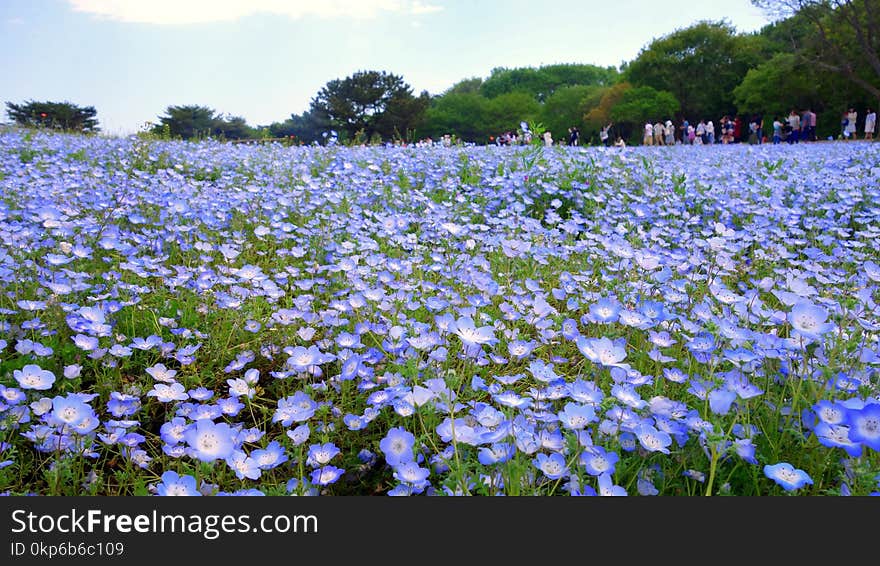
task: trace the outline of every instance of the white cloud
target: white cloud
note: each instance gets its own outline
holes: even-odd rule
[[[167,25],[233,21],[242,17],[258,13],[270,13],[297,19],[306,17],[367,19],[375,17],[382,13],[390,13],[418,15],[441,11],[442,7],[419,0],[67,0],[75,10],[122,22]]]

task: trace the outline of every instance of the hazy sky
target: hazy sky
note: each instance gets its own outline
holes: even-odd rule
[[[133,133],[148,120],[156,121],[169,104],[199,104],[246,118],[251,125],[269,124],[305,110],[314,94],[328,81],[361,70],[386,70],[403,76],[416,92],[439,93],[464,77],[487,77],[493,67],[512,67],[559,63],[590,63],[613,67],[633,58],[650,40],[700,20],[727,20],[740,31],[756,31],[768,21],[746,0],[373,0],[0,0],[0,101],[63,100],[96,107],[101,127],[109,134]]]

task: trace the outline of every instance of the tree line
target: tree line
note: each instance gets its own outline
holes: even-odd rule
[[[562,139],[570,126],[579,128],[583,143],[597,142],[600,128],[613,122],[616,136],[632,140],[640,136],[643,123],[662,119],[717,120],[722,116],[760,114],[771,121],[796,109],[810,108],[818,114],[817,136],[824,137],[838,133],[840,114],[845,108],[876,106],[880,93],[880,0],[751,0],[774,18],[774,22],[754,33],[739,33],[727,22],[703,21],[653,40],[634,59],[618,68],[581,64],[560,64],[538,67],[493,69],[488,77],[465,78],[436,96],[424,91],[417,95],[401,76],[384,71],[361,70],[343,79],[331,80],[313,96],[307,111],[268,125],[250,126],[243,118],[221,114],[208,107],[195,105],[168,106],[152,130],[179,138],[218,137],[228,139],[281,138],[307,144],[334,139],[350,143],[374,143],[392,140],[436,139],[448,133],[465,142],[488,143],[491,138],[526,121],[551,132],[554,138]],[[18,105],[7,102],[7,113],[17,123],[87,131],[97,130],[94,109],[67,104],[31,102]]]

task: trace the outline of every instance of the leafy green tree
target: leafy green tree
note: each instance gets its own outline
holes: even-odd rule
[[[820,112],[823,108],[823,95],[816,88],[816,78],[805,65],[799,63],[797,57],[790,53],[778,53],[770,60],[749,71],[733,92],[737,109],[742,114],[760,113],[770,117],[776,116],[785,117],[792,108],[800,109],[811,108]]]
[[[191,139],[195,137],[206,137],[212,134],[218,117],[213,109],[204,106],[192,105],[171,105],[166,108],[165,115],[159,117],[159,122],[153,129],[160,134],[166,126],[172,136],[179,137],[183,139]]]
[[[166,108],[165,115],[159,117],[159,123],[154,126],[153,132],[160,134],[167,132],[172,136],[187,140],[195,138],[212,137],[218,137],[226,139],[248,139],[257,137],[257,131],[247,124],[244,118],[233,116],[225,116],[206,106],[190,105],[173,106],[173,105]]]
[[[257,131],[248,125],[243,117],[231,116],[229,117],[219,116],[214,121],[211,132],[213,137],[221,137],[227,139],[252,139],[257,137]]]
[[[681,113],[690,120],[715,119],[724,114],[730,113],[734,108],[733,90],[742,80],[749,69],[757,66],[771,56],[770,45],[765,38],[755,35],[738,35],[733,27],[723,22],[700,22],[694,25],[674,32],[652,42],[640,52],[636,59],[629,63],[624,72],[625,78],[635,86],[647,86],[672,93],[679,103]]]
[[[337,128],[346,140],[362,134],[366,139],[372,139],[377,135],[385,139],[395,137],[398,133],[410,131],[419,123],[430,101],[429,95],[424,93],[418,98],[413,96],[411,87],[405,83],[401,77],[390,73],[373,71],[360,71],[344,79],[335,79],[327,83],[312,100],[310,112],[325,119],[331,126]]]
[[[623,93],[620,99],[612,108],[610,114],[611,119],[620,127],[625,137],[633,138],[641,132],[640,127],[648,121],[652,123],[672,118],[679,110],[680,106],[674,95],[669,92],[657,90],[651,87],[642,86],[629,89]]]
[[[491,134],[485,124],[487,99],[477,93],[457,93],[453,92],[442,96],[436,97],[427,110],[424,124],[420,131],[422,135],[437,139],[444,134],[453,134],[464,141],[482,143],[486,143]]]
[[[492,70],[490,76],[481,86],[481,92],[487,99],[514,92],[526,92],[540,102],[547,100],[559,87],[581,85],[608,86],[617,81],[618,73],[614,67],[602,67],[586,64],[558,64],[534,68],[530,67],[509,69],[505,68],[496,68]]]
[[[540,115],[541,106],[532,96],[524,92],[510,92],[487,100],[485,107],[485,121],[483,125],[483,136],[496,135],[505,131],[516,131],[521,121],[532,122],[537,121]]]
[[[604,87],[592,85],[576,85],[561,87],[548,97],[541,110],[541,120],[546,129],[550,131],[554,139],[567,139],[569,127],[575,126],[580,130],[583,137],[588,129],[584,118],[591,108],[597,105]]]
[[[876,100],[880,100],[880,0],[751,0],[754,4],[777,18],[785,18],[797,24],[784,27],[802,33],[790,33],[788,37],[791,48],[803,61],[818,69],[836,74],[859,87]]]
[[[772,59],[748,72],[742,82],[734,90],[737,109],[741,114],[759,113],[765,117],[765,128],[771,124],[774,117],[784,118],[792,108],[801,111],[808,108],[817,113],[817,135],[823,138],[829,135],[836,135],[840,128],[839,122],[842,110],[851,106],[860,107],[871,106],[870,95],[856,85],[835,74],[821,71],[811,66],[795,54],[782,52],[775,55]]]
[[[15,123],[30,127],[46,127],[59,130],[81,132],[95,132],[99,130],[96,116],[97,112],[93,106],[82,107],[68,102],[40,102],[31,100],[21,104],[6,102],[7,114]]]
[[[584,117],[587,127],[594,131],[598,131],[613,121],[612,116],[612,112],[614,108],[621,100],[626,93],[634,88],[630,83],[623,81],[603,90],[598,103],[590,108]],[[612,136],[617,136],[626,137],[630,132],[622,132],[619,126],[615,126],[612,130]]]
[[[473,77],[468,79],[464,79],[456,83],[450,88],[443,92],[442,96],[453,94],[479,94],[483,83],[483,79],[479,77]]]
[[[271,137],[280,138],[290,138],[295,142],[301,142],[307,144],[321,141],[323,138],[322,134],[331,129],[331,125],[325,117],[307,111],[300,115],[293,113],[289,119],[279,123],[278,122],[271,124],[268,128]]]

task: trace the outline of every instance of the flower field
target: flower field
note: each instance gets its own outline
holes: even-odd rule
[[[864,495],[880,493],[880,143],[640,148],[498,147],[407,148],[281,147],[71,136],[10,129],[0,134],[0,487],[3,494],[78,495]]]

